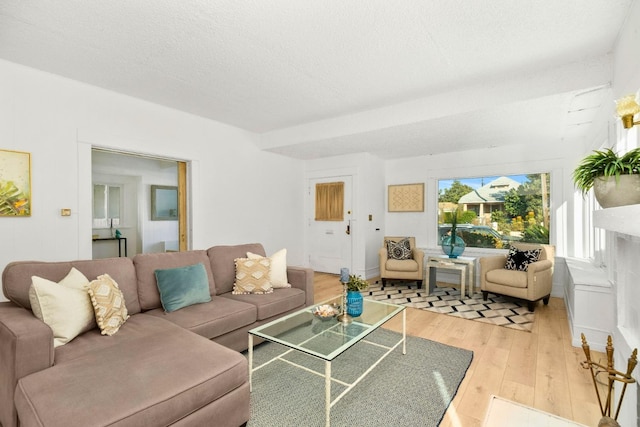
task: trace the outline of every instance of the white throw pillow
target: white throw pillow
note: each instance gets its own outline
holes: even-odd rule
[[[289,288],[292,286],[288,283],[287,272],[286,249],[282,249],[269,256],[271,260],[270,274],[269,275],[271,284],[273,288]],[[247,251],[247,258],[252,259],[258,259],[263,257],[261,256]]]
[[[36,317],[44,322],[52,329],[54,337],[54,347],[64,345],[80,334],[96,327],[95,317],[90,298],[87,292],[89,281],[78,269],[72,268],[65,278],[58,283],[36,276],[32,276],[32,284],[29,290],[29,298],[33,313]]]

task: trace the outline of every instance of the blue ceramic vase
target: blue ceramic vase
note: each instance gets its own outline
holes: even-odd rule
[[[451,258],[456,258],[461,255],[464,251],[466,246],[464,241],[460,236],[455,236],[455,240],[453,242],[451,236],[447,236],[442,240],[441,247],[444,254]]]
[[[347,314],[353,317],[358,317],[362,314],[363,310],[363,298],[359,291],[347,291]]]

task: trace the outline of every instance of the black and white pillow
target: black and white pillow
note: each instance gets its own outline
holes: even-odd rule
[[[386,241],[388,254],[388,257],[394,259],[398,260],[402,260],[411,259],[411,252],[410,241],[408,237],[403,239],[396,242],[389,240]]]
[[[529,264],[538,261],[542,249],[534,249],[521,251],[513,247],[511,247],[508,255],[506,264],[504,268],[508,270],[527,271]]]

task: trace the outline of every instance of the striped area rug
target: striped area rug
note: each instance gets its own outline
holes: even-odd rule
[[[431,295],[423,288],[418,288],[416,282],[400,281],[388,281],[385,287],[378,280],[361,293],[366,298],[377,300],[382,300],[392,303],[481,322],[497,325],[513,329],[531,332],[533,325],[535,312],[529,312],[526,303],[507,297],[490,294],[487,301],[483,301],[481,292],[476,293],[471,297],[461,298],[459,289],[448,287],[440,282]]]

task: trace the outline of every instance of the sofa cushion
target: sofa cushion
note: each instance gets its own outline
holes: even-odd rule
[[[124,297],[117,284],[107,273],[98,277],[89,284],[88,292],[94,309],[96,321],[103,335],[114,335],[129,317]]]
[[[282,249],[269,256],[270,261],[269,278],[271,285],[274,289],[279,288],[288,288],[292,286],[288,282],[287,272],[286,249]],[[262,256],[251,252],[247,252],[247,258],[252,259],[258,259],[263,258]]]
[[[266,294],[274,292],[269,278],[271,262],[270,258],[265,257],[261,257],[256,259],[242,258],[238,258],[234,260],[236,269],[236,277],[232,293],[235,294]]]
[[[161,309],[150,310],[143,314],[155,316],[167,320],[206,338],[212,339],[240,328],[253,324],[257,319],[257,309],[255,305],[247,303],[214,296],[211,301],[206,303],[193,305],[170,313],[166,313]]]
[[[211,301],[211,297],[206,270],[202,262],[194,265],[169,269],[160,269],[155,271],[156,280],[160,295],[162,306],[166,312],[171,312],[192,305]]]
[[[247,359],[242,355],[161,319],[143,315],[135,315],[142,321],[125,323],[121,331],[126,339],[116,339],[120,334],[101,338],[114,341],[112,346],[103,346],[100,350],[86,351],[83,356],[57,364],[50,368],[27,376],[19,380],[15,395],[16,408],[23,425],[45,425],[51,427],[72,426],[121,426],[170,425],[216,400],[246,385],[248,378]],[[125,332],[129,326],[144,327],[145,323],[152,326],[134,340]]]
[[[2,283],[4,294],[8,299],[21,307],[31,309],[29,298],[29,289],[32,282],[31,277],[35,275],[57,283],[66,276],[72,267],[80,271],[87,279],[92,280],[103,274],[108,274],[118,283],[126,301],[128,311],[130,315],[140,312],[140,305],[138,299],[138,294],[136,274],[136,270],[131,259],[124,257],[93,260],[85,260],[61,262],[21,261],[9,263],[2,272]]]
[[[514,247],[511,247],[507,256],[506,264],[504,268],[508,270],[527,271],[529,264],[538,261],[542,250],[541,248],[525,250],[520,250]]]
[[[215,295],[215,287],[213,275],[211,271],[209,260],[204,250],[194,250],[190,251],[166,253],[160,253],[138,254],[133,259],[137,274],[138,292],[140,304],[142,310],[149,310],[162,307],[159,292],[155,275],[155,270],[183,267],[199,263],[203,263],[207,274],[210,294],[211,296]]]
[[[32,276],[32,284],[29,291],[30,303],[34,315],[48,325],[53,333],[55,347],[65,344],[80,334],[96,327],[95,315],[87,289],[89,281],[83,274],[73,267],[65,278],[57,283],[36,276]]]
[[[495,283],[501,285],[520,288],[527,288],[527,273],[523,271],[509,270],[502,268],[491,270],[486,273],[486,279],[488,282]]]
[[[210,263],[211,271],[212,269],[217,294],[224,294],[228,292],[232,292],[235,279],[235,265],[234,260],[237,258],[245,258],[248,251],[261,256],[266,256],[265,250],[261,244],[257,243],[251,244],[245,244],[229,246],[215,246],[208,249],[207,253]]]
[[[273,293],[261,295],[235,295],[231,293],[222,294],[221,297],[254,305],[257,309],[257,320],[259,321],[267,319],[271,317],[285,313],[293,309],[301,307],[305,305],[306,294],[302,290],[295,288],[285,288],[283,289],[275,289]]]

